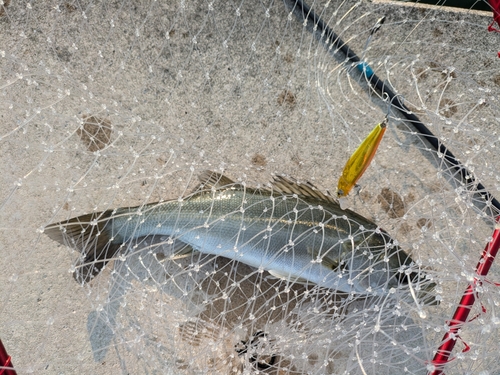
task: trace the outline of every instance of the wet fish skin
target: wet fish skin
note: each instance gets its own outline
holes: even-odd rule
[[[202,185],[197,191],[181,200],[175,200],[84,215],[66,221],[49,225],[45,229],[45,233],[53,239],[77,249],[85,256],[75,272],[75,279],[81,283],[88,282],[100,272],[107,262],[130,243],[140,237],[154,235],[168,236],[171,242],[207,254],[223,256],[269,272],[292,281],[307,282],[348,293],[384,295],[389,289],[424,277],[422,273],[411,270],[412,259],[396,245],[389,235],[372,222],[351,210],[342,210],[336,201],[318,191],[311,184],[299,184],[283,177],[277,177],[271,189],[252,189],[236,183],[217,173],[207,171],[202,176]],[[422,291],[428,293],[435,285],[431,283]]]

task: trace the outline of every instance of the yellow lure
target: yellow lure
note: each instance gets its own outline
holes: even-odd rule
[[[355,151],[349,159],[346,164],[338,183],[338,191],[337,193],[339,197],[343,197],[347,196],[356,183],[361,177],[371,162],[378,148],[387,127],[387,123],[385,119],[382,123],[376,125],[374,129],[369,134]]]

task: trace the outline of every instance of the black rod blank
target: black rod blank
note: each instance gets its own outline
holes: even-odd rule
[[[324,36],[325,40],[329,41],[341,52],[346,56],[347,60],[357,67],[365,78],[370,87],[388,98],[392,106],[401,112],[405,118],[415,129],[420,135],[424,139],[434,148],[434,150],[442,155],[444,161],[452,168],[459,173],[463,180],[476,186],[476,191],[486,202],[490,202],[500,213],[500,202],[490,193],[486,189],[475,177],[453,154],[443,143],[438,141],[437,137],[421,122],[419,118],[404,105],[396,94],[380,79],[366,63],[362,61],[336,33],[317,15],[314,12],[308,4],[301,0],[296,0],[293,9],[301,13],[304,20],[312,23],[317,29],[318,33]]]

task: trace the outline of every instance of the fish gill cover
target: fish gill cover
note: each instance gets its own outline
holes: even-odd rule
[[[492,236],[498,211],[492,198],[500,196],[499,34],[487,31],[495,13],[374,1],[317,1],[305,3],[266,1],[74,1],[20,2],[4,0],[0,8],[0,214],[0,338],[18,373],[181,374],[428,374],[443,364],[433,360],[466,288],[472,283],[475,299],[469,315],[449,339],[457,343],[439,371],[451,374],[499,374],[498,358],[500,274],[495,261],[487,276],[476,276],[477,261]],[[174,236],[142,233],[149,203],[175,201],[179,211],[170,218],[179,221],[205,170],[221,173],[250,191],[271,190],[269,183],[279,176],[319,189],[318,196],[337,197],[335,189],[346,161],[374,126],[387,118],[387,129],[373,161],[342,204],[376,226],[365,233],[387,233],[386,250],[396,246],[411,257],[411,267],[401,267],[398,287],[360,296],[269,271],[273,270],[174,244],[193,228],[178,225]],[[73,274],[102,241],[99,213],[119,214],[122,207],[138,207],[129,228],[138,239],[124,242],[90,282],[75,282]],[[62,234],[64,245],[50,240],[46,226],[84,215],[80,246]],[[362,219],[356,221],[343,238],[352,258],[370,255],[370,246],[355,246],[354,235]],[[418,299],[419,292],[431,282],[437,303],[427,304]],[[287,230],[299,221],[292,203],[279,230]],[[453,153],[467,171],[453,167],[442,146],[437,152],[430,138]],[[424,140],[414,118],[411,113],[433,133]],[[297,199],[282,189],[275,199]],[[294,241],[280,244],[283,250],[294,252]],[[344,258],[337,270],[358,264]],[[323,249],[317,242],[308,248],[314,254]],[[321,222],[319,218],[314,228],[321,239]],[[372,90],[373,76],[381,85]],[[242,219],[241,236],[248,229]]]

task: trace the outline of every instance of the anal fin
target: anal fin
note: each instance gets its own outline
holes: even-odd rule
[[[288,273],[288,275],[275,270],[267,270],[272,276],[279,279],[291,281],[298,284],[311,284],[311,282],[304,278],[302,278],[300,277],[291,279],[290,275]]]
[[[173,260],[185,258],[191,255],[194,251],[192,246],[178,239],[174,239],[173,243],[163,245],[169,247],[167,254],[164,254],[167,260]]]
[[[332,270],[336,270],[339,266],[339,259],[334,258],[328,251],[320,251],[313,249],[308,248],[307,250],[309,254],[311,254],[312,257],[314,261],[321,260],[321,264],[327,268],[328,269]]]

